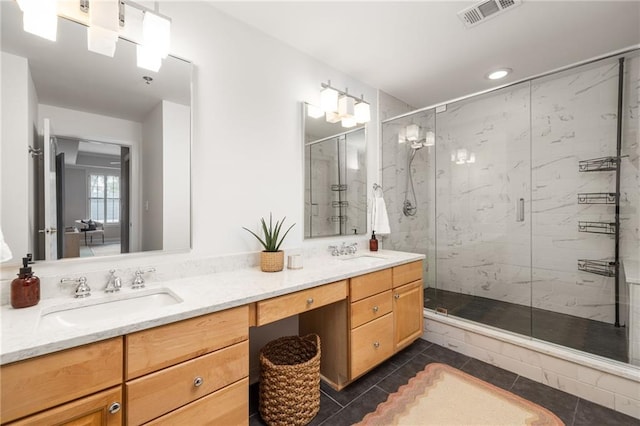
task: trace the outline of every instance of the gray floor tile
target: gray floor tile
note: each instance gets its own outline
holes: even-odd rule
[[[461,369],[461,370],[473,376],[506,390],[510,390],[518,376],[514,373],[508,371],[494,366],[479,360],[471,358]]]
[[[412,378],[421,371],[423,371],[426,365],[432,362],[431,359],[421,354],[420,354],[402,366],[392,374],[388,376],[377,385],[389,393],[394,393],[402,386],[408,383],[411,378]]]
[[[640,420],[634,418],[588,401],[580,399],[578,402],[575,418],[573,426],[640,426]]]
[[[418,339],[413,343],[409,346],[397,354],[393,356],[389,361],[395,365],[400,366],[404,364],[410,360],[430,347],[433,344],[422,339]]]
[[[380,403],[384,402],[388,397],[388,393],[378,387],[373,387],[352,402],[346,407],[333,416],[328,419],[322,424],[326,426],[348,426],[358,422],[367,414],[374,411]]]
[[[470,357],[446,348],[439,345],[433,344],[425,350],[422,354],[427,356],[436,362],[438,362],[450,365],[456,368],[461,368],[465,363],[469,361]]]
[[[531,380],[523,377],[519,376],[510,390],[512,392],[530,401],[540,405],[548,409],[558,416],[566,425],[572,425],[578,401],[578,397],[572,395]]]

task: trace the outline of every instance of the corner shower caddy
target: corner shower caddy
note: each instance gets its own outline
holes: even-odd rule
[[[620,57],[619,62],[618,91],[617,130],[616,143],[616,155],[580,161],[578,166],[579,172],[590,172],[611,171],[615,172],[616,188],[614,193],[578,193],[578,204],[615,204],[615,216],[613,222],[607,221],[592,222],[588,221],[578,221],[578,232],[605,234],[613,235],[615,240],[615,252],[613,260],[600,260],[578,259],[578,269],[582,271],[609,277],[614,277],[615,283],[615,327],[620,327],[619,291],[620,267],[620,255],[619,251],[620,233],[620,176],[622,132],[623,95],[624,59]]]

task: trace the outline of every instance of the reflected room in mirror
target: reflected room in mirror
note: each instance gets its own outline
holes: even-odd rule
[[[190,249],[191,241],[190,205],[191,63],[172,56],[163,59],[158,73],[137,67],[136,44],[122,38],[117,41],[114,58],[87,50],[87,27],[59,16],[56,42],[23,31],[22,13],[15,1],[1,3],[1,23],[3,123],[12,122],[2,138],[3,165],[16,181],[25,182],[26,192],[8,182],[2,183],[2,204],[13,203],[22,207],[13,212],[3,208],[2,231],[16,258],[28,252],[37,260],[100,256],[156,250],[170,251]],[[5,105],[24,104],[25,108],[8,110]],[[24,202],[15,203],[16,198],[24,197]]]
[[[305,238],[309,238],[346,235],[359,235],[367,233],[367,201],[366,126],[361,125],[350,128],[343,128],[340,123],[328,123],[323,115],[316,119],[308,114],[309,104],[303,103],[304,129],[304,148],[305,152],[304,167],[305,182],[304,231]]]

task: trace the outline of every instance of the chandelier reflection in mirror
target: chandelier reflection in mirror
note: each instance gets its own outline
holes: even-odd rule
[[[341,122],[342,127],[349,128],[369,122],[371,118],[370,107],[369,103],[365,102],[362,94],[359,98],[350,94],[346,90],[342,91],[332,86],[330,80],[326,83],[321,83],[322,89],[320,93],[320,106],[309,104],[307,110],[307,114],[313,118],[318,118],[324,115],[328,123],[336,123]]]
[[[171,22],[170,18],[128,0],[16,0],[23,13],[23,27],[25,31],[52,41],[56,41],[58,16],[75,21],[87,27],[87,47],[90,51],[111,57],[115,54],[117,41],[121,37],[137,43],[137,66],[156,72],[160,69],[163,59],[168,56],[170,48],[170,32]]]

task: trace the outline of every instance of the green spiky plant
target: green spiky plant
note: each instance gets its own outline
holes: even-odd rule
[[[269,223],[268,228],[265,219],[261,217],[262,231],[264,235],[264,239],[254,232],[244,226],[243,228],[257,238],[258,240],[263,246],[266,252],[275,252],[279,251],[280,246],[286,236],[293,227],[295,223],[288,228],[284,234],[280,237],[281,230],[286,217],[279,221],[277,221],[273,225],[272,214],[270,213]]]

